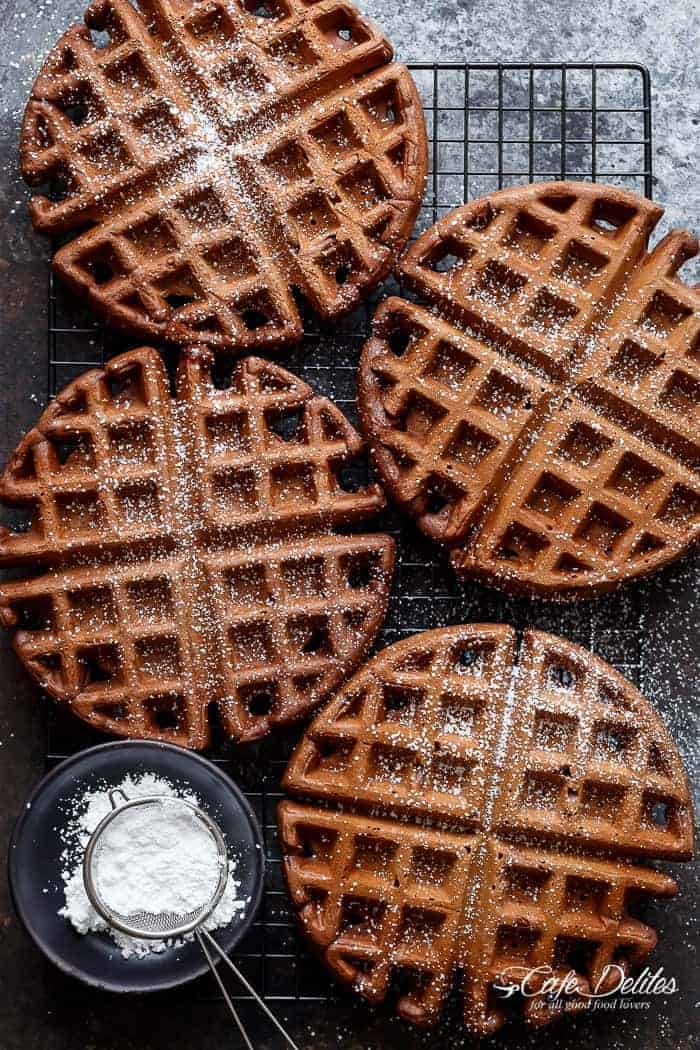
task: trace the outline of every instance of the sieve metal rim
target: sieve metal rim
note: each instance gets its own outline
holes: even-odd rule
[[[222,898],[228,879],[228,857],[226,844],[220,829],[215,821],[199,807],[185,799],[166,795],[152,795],[127,798],[120,789],[110,792],[113,808],[98,824],[92,833],[85,850],[82,867],[84,887],[91,904],[109,926],[129,936],[144,940],[166,940],[182,936],[195,930],[210,916]],[[199,911],[196,918],[174,927],[166,932],[144,932],[124,922],[102,899],[93,876],[93,858],[100,839],[109,825],[127,809],[145,805],[162,803],[182,805],[191,810],[212,836],[216,844],[220,870],[216,889],[206,907]],[[113,794],[120,794],[125,800],[121,805],[114,805]]]

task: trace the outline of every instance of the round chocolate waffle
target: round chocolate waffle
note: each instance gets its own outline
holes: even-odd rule
[[[92,725],[117,735],[169,740],[197,749],[210,740],[209,708],[214,706],[227,737],[250,741],[302,715],[343,681],[375,638],[385,614],[395,549],[389,535],[342,531],[385,505],[381,489],[360,476],[362,441],[338,409],[289,372],[256,358],[245,358],[228,375],[207,351],[192,351],[180,360],[173,399],[159,352],[144,348],[113,358],[102,371],[86,372],[62,391],[17,448],[0,479],[0,499],[30,512],[27,531],[0,533],[0,565],[24,567],[25,576],[0,585],[0,619],[14,629],[14,649],[46,691]]]
[[[516,1002],[498,991],[524,979],[530,992],[548,975],[561,979],[570,973],[578,994],[565,1001],[582,1006],[590,989],[609,989],[630,966],[642,963],[657,941],[655,932],[635,915],[638,898],[674,895],[677,886],[670,877],[644,865],[655,858],[688,859],[694,849],[688,784],[676,748],[652,706],[612,668],[582,648],[550,635],[529,630],[520,641],[507,626],[465,625],[418,634],[387,648],[369,661],[311,723],[290,761],[283,785],[292,798],[279,804],[279,822],[286,878],[304,933],[336,975],[372,1002],[396,995],[399,1015],[422,1025],[435,1021],[458,970],[461,974],[465,1022],[481,1034],[499,1029]],[[555,1014],[535,995],[520,1002],[528,1020],[544,1024]]]
[[[98,0],[87,9],[84,26],[72,26],[55,45],[36,80],[25,115],[21,141],[22,172],[31,186],[51,185],[51,193],[34,196],[29,209],[37,230],[70,235],[53,260],[56,272],[110,321],[145,337],[234,348],[275,347],[303,335],[297,292],[326,320],[353,308],[388,272],[410,233],[420,202],[427,165],[422,107],[407,69],[392,62],[392,48],[382,35],[345,0],[309,4],[301,0],[143,0],[136,9],[128,0]]]
[[[646,244],[663,211],[649,201],[613,187],[570,182],[537,184],[500,191],[458,209],[419,238],[399,264],[400,278],[420,296],[420,304],[392,297],[381,304],[361,361],[359,394],[363,427],[388,491],[431,537],[450,545],[456,572],[512,591],[551,597],[589,596],[663,566],[685,552],[700,532],[700,290],[684,285],[675,272],[699,247],[691,234],[674,230],[649,253]]]

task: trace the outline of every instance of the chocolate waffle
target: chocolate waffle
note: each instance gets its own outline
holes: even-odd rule
[[[64,389],[17,448],[0,479],[0,499],[31,512],[28,531],[0,534],[0,565],[23,567],[24,577],[0,585],[0,620],[16,630],[13,641],[20,659],[48,693],[96,728],[119,735],[163,739],[198,749],[210,742],[209,712],[214,709],[227,737],[243,741],[259,738],[278,725],[296,719],[343,681],[377,634],[383,620],[393,566],[394,544],[388,535],[339,532],[385,505],[380,487],[361,481],[360,438],[336,406],[285,370],[255,358],[245,358],[228,376],[207,350],[182,355],[172,399],[164,366],[157,351],[145,348],[116,356],[102,370],[85,373]]]
[[[303,335],[297,291],[327,320],[352,308],[388,272],[410,233],[420,201],[428,161],[422,108],[408,70],[392,62],[392,46],[347,0],[140,0],[138,10],[127,0],[98,0],[87,9],[84,26],[74,26],[56,43],[34,84],[24,120],[21,143],[22,172],[30,185],[53,187],[32,199],[29,212],[37,230],[70,236],[53,260],[56,272],[107,319],[143,337],[235,348],[276,347]]]
[[[653,858],[688,859],[693,851],[692,820],[688,786],[677,750],[653,708],[628,681],[592,654],[560,638],[529,630],[519,644],[513,629],[498,625],[466,625],[419,634],[388,647],[366,664],[310,725],[290,761],[283,783],[292,798],[279,804],[279,822],[287,883],[304,932],[335,974],[372,1002],[397,993],[401,1017],[420,1024],[435,1022],[457,972],[461,971],[465,1023],[482,1034],[498,1030],[517,1001],[498,993],[536,967],[560,980],[571,971],[579,994],[565,1001],[582,1006],[587,992],[615,986],[620,973],[643,961],[656,943],[656,933],[636,916],[639,898],[674,895],[676,882],[644,864]],[[553,1016],[543,999],[533,996],[520,1002],[527,1020],[544,1023]],[[533,992],[540,986],[534,976],[524,987]]]
[[[461,207],[420,237],[399,264],[399,276],[420,296],[420,304],[393,297],[381,304],[359,368],[362,424],[387,489],[430,536],[451,546],[456,572],[513,591],[552,597],[588,596],[661,567],[681,555],[700,531],[700,290],[686,286],[675,273],[699,248],[694,236],[674,230],[649,253],[646,244],[663,210],[645,199],[611,187],[571,182],[540,184],[504,190]]]

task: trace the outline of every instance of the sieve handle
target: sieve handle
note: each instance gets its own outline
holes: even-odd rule
[[[108,796],[113,810],[119,808],[119,806],[129,801],[128,797],[121,788],[109,789]],[[121,801],[117,801],[118,796]]]
[[[204,938],[214,948],[222,962],[226,964],[282,1035],[292,1050],[300,1050],[297,1046],[282,1025],[263,1000],[208,931],[200,927],[195,931],[200,944],[204,950]],[[220,978],[217,973],[217,980],[221,988]],[[229,1002],[229,996],[225,997]]]
[[[217,983],[232,1016],[237,1026],[245,1044],[247,1050],[254,1050],[247,1033],[219,974],[215,964],[206,946],[200,930],[196,929],[195,932],[197,939],[211,971]]]

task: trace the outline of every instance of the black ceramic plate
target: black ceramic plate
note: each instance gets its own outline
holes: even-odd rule
[[[261,830],[248,804],[238,787],[212,763],[193,753],[175,746],[142,741],[107,743],[82,752],[62,763],[40,782],[28,799],[14,830],[9,850],[9,881],[15,909],[28,932],[42,952],[63,971],[90,985],[117,992],[142,992],[162,990],[180,985],[206,972],[208,966],[196,941],[158,955],[124,959],[114,941],[105,934],[79,935],[67,920],[56,914],[65,902],[60,874],[61,829],[67,820],[67,803],[102,784],[116,785],[128,774],[153,772],[172,781],[186,782],[202,801],[203,808],[217,821],[233,853],[239,858],[236,877],[241,884],[239,896],[249,900],[244,912],[214,934],[224,951],[230,952],[250,927],[260,902],[264,871],[264,854]]]

